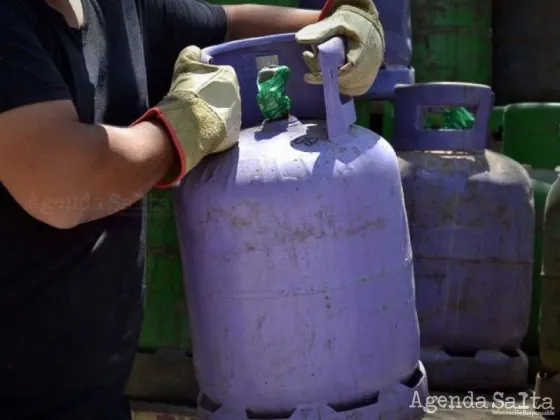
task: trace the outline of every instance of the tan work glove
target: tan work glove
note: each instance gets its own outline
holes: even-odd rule
[[[207,155],[224,151],[235,145],[238,141],[241,123],[241,107],[239,82],[232,66],[219,66],[201,63],[201,49],[192,45],[181,52],[176,62],[170,91],[158,105],[145,113],[136,123],[149,120],[157,120],[165,126],[174,144],[178,158],[178,165],[172,169],[157,187],[162,188],[171,186],[179,181]]]
[[[314,46],[329,40],[334,37],[339,36],[346,40],[347,48],[347,63],[338,71],[340,93],[350,96],[359,96],[365,94],[374,82],[383,60],[385,49],[384,31],[380,22],[378,12],[372,0],[330,0],[323,8],[319,22],[307,26],[296,33],[296,42]],[[315,48],[314,52],[306,51],[303,57],[311,73],[304,76],[307,82],[313,84],[322,84],[322,78]]]

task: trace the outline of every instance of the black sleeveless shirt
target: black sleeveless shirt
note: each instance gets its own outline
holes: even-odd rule
[[[0,384],[0,419],[81,420],[105,420],[107,407],[122,394],[134,356],[140,329],[144,264],[144,205],[140,203],[112,216],[67,230],[53,228],[29,216],[0,183]],[[196,0],[83,0],[86,25],[80,30],[70,29],[61,15],[41,0],[0,0],[0,112],[32,103],[62,99],[72,99],[82,122],[127,126],[164,96],[169,88],[174,62],[181,49],[192,43],[202,47],[224,41],[227,19],[222,8]],[[96,206],[86,192],[80,197],[53,197],[40,203],[30,190],[29,201],[46,213],[59,206]]]

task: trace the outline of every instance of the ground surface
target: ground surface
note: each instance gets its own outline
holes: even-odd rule
[[[504,395],[503,398],[498,395],[493,409],[493,395],[476,395],[475,397],[482,397],[486,401],[485,408],[481,408],[479,404],[475,408],[468,407],[449,409],[441,408],[449,401],[449,394],[445,393],[434,393],[433,396],[443,396],[443,404],[434,403],[439,406],[434,413],[426,415],[425,420],[460,420],[464,419],[477,420],[516,420],[539,419],[546,418],[537,414],[534,410],[530,409],[533,405],[532,401],[527,398],[524,406],[522,395],[516,394]],[[531,397],[533,391],[528,389],[526,398]],[[464,396],[453,394],[465,401]],[[505,407],[506,401],[508,405]],[[506,399],[508,397],[513,399]]]
[[[521,410],[524,412],[517,414],[506,413],[508,407],[504,407],[500,410],[492,410],[493,395],[476,395],[484,398],[486,402],[486,408],[462,408],[446,409],[442,406],[449,406],[450,402],[450,394],[444,393],[434,393],[433,396],[440,396],[444,398],[437,401],[433,401],[433,405],[437,407],[434,413],[426,415],[425,420],[461,420],[465,419],[474,420],[511,420],[544,419],[545,417],[538,415],[531,410]],[[195,414],[195,410],[191,408],[183,408],[164,405],[157,405],[137,402],[133,404],[133,420],[196,420]],[[515,403],[511,402],[519,409],[523,407],[522,397],[516,394],[511,394],[510,396],[516,399]],[[468,400],[464,400],[464,395],[452,394],[457,397],[468,404]],[[526,404],[529,408],[532,403],[528,399]],[[500,401],[513,401],[511,400],[506,400],[507,394]],[[530,394],[533,391],[526,391]],[[501,404],[499,401],[495,404]]]

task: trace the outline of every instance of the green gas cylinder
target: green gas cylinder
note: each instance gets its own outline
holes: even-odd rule
[[[371,100],[362,98],[355,100],[356,114],[357,119],[356,120],[356,124],[365,128],[371,128]]]
[[[521,163],[528,164],[534,168],[547,169],[553,169],[560,164],[560,103],[521,103],[507,106],[504,115],[504,146],[503,153]]]
[[[540,350],[541,370],[537,376],[536,389],[537,395],[542,398],[552,398],[552,406],[557,408],[559,414],[560,412],[560,360],[560,179],[557,178],[550,189],[545,206],[543,241],[541,310],[540,325]]]
[[[460,81],[490,85],[492,71],[491,67],[492,59],[491,16],[492,2],[487,0],[411,0],[411,10],[413,54],[412,65],[415,69],[416,82],[449,81]]]
[[[172,194],[170,189],[154,189],[148,194],[146,264],[145,273],[144,310],[140,340],[133,368],[125,392],[126,397],[132,400],[146,400],[177,404],[195,404],[198,393],[198,385],[193,371],[192,350],[182,279],[182,267],[173,209]]]
[[[382,135],[386,140],[390,142],[392,138],[393,133],[394,115],[394,107],[393,102],[386,101],[384,105],[383,113],[382,126]]]
[[[148,206],[146,266],[143,321],[139,346],[139,350],[145,352],[153,352],[163,348],[182,348],[186,353],[191,354],[191,346],[182,280],[182,268],[178,241],[173,212],[172,194],[170,189],[154,189],[148,195]]]
[[[500,106],[498,107],[494,107],[491,116],[489,123],[490,135],[488,146],[488,149],[501,153],[503,152],[503,124],[505,107]]]
[[[560,106],[545,104],[516,104],[505,107],[503,118],[503,153],[526,166],[532,181],[535,207],[535,225],[532,304],[530,323],[528,333],[521,348],[530,356],[537,356],[539,351],[539,335],[538,330],[540,311],[541,289],[542,237],[543,231],[544,207],[551,186],[558,176],[554,169],[560,162],[560,150],[557,146],[558,138],[558,125],[560,121]]]
[[[535,231],[533,248],[534,252],[533,275],[533,286],[531,304],[531,311],[530,322],[528,332],[522,344],[522,349],[530,356],[538,356],[539,352],[539,323],[541,302],[542,284],[541,276],[543,228],[545,205],[548,194],[551,187],[558,176],[555,170],[541,169],[534,169],[529,165],[524,165],[530,175],[533,190],[535,214]]]

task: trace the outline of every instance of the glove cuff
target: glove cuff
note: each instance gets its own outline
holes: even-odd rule
[[[156,107],[150,109],[131,125],[132,126],[145,121],[156,121],[162,124],[171,140],[175,153],[176,164],[170,169],[166,175],[155,187],[156,188],[161,189],[170,188],[180,181],[186,174],[187,170],[186,165],[186,159],[184,151],[176,132],[167,118],[160,108]]]

